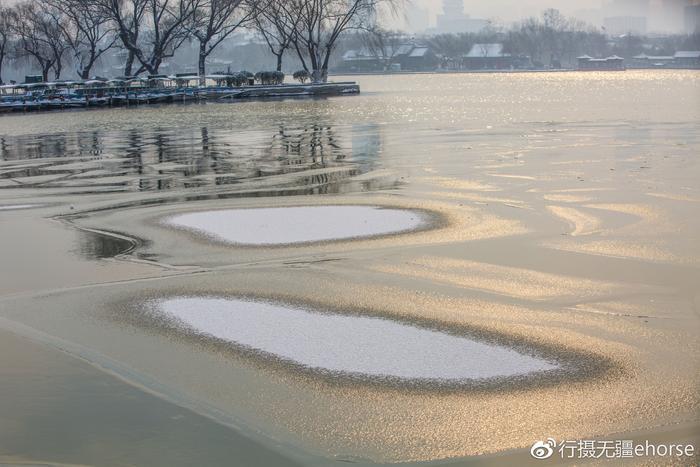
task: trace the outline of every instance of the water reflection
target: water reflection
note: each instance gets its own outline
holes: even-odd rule
[[[365,173],[376,165],[381,148],[381,138],[378,126],[336,127],[317,123],[300,126],[281,125],[269,130],[246,130],[234,131],[202,126],[188,130],[175,130],[157,126],[152,128],[134,128],[118,131],[97,130],[86,132],[15,136],[0,136],[0,188],[24,187],[41,188],[90,188],[94,191],[156,191],[234,185],[271,178],[267,186],[278,188],[336,183],[357,174]]]
[[[79,230],[79,236],[77,240],[78,244],[76,250],[82,256],[91,259],[102,259],[109,258],[126,253],[132,249],[134,245],[130,241],[109,235],[98,234],[94,232]]]

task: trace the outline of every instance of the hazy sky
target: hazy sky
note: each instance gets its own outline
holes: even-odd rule
[[[475,18],[494,19],[507,24],[530,16],[539,16],[542,11],[548,8],[554,8],[558,9],[567,16],[575,16],[597,26],[601,24],[604,14],[602,9],[605,5],[612,6],[606,10],[613,15],[629,14],[636,15],[629,7],[624,7],[620,5],[644,4],[646,0],[463,0],[465,13]],[[682,6],[691,3],[700,4],[700,0],[647,0],[648,4],[648,13],[649,26],[651,30],[662,30],[675,29],[682,26]],[[430,23],[435,24],[435,16],[442,13],[442,0],[407,0],[409,15],[411,10],[426,9],[430,12]],[[400,27],[400,20],[392,20],[394,26]]]
[[[464,0],[465,12],[474,17],[489,18],[496,17],[506,21],[512,21],[525,17],[534,15],[547,8],[554,7],[559,9],[569,14],[581,9],[601,7],[601,0]],[[415,5],[422,5],[428,8],[433,14],[441,13],[442,9],[442,0],[412,0]]]
[[[504,23],[508,23],[532,16],[538,16],[544,10],[548,8],[556,8],[560,10],[567,16],[577,16],[589,22],[593,21],[591,17],[596,17],[595,13],[590,14],[591,11],[599,10],[605,4],[642,2],[646,0],[464,0],[464,12],[475,18],[496,19]],[[691,3],[699,4],[700,0],[647,0],[650,6],[649,15],[649,23],[652,30],[661,28],[665,25],[677,24],[682,21],[677,10],[682,5]],[[423,8],[429,11],[431,25],[435,24],[435,16],[442,13],[442,0],[404,0],[407,5],[407,10]],[[392,27],[402,28],[407,27],[403,17],[386,21]],[[0,4],[12,4],[21,0],[0,0]],[[673,14],[677,15],[671,21],[666,17]],[[668,8],[673,4],[677,8]],[[669,11],[676,10],[674,14]],[[587,9],[589,14],[584,13]]]

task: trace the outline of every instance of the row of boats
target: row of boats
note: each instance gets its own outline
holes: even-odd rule
[[[97,94],[58,92],[30,92],[22,94],[0,97],[0,113],[20,111],[25,112],[35,110],[49,110],[96,107],[132,105],[178,102],[185,102],[206,99],[210,96],[210,92],[202,93],[195,89],[178,89],[174,90],[148,90],[109,92]]]
[[[200,85],[199,76],[190,76],[137,78],[128,80],[119,79],[111,80],[91,80],[80,82],[62,82],[48,83],[42,82],[4,85],[0,86],[0,113],[103,107],[112,106],[136,106],[146,104],[151,104],[247,98],[271,98],[305,96],[327,96],[359,93],[359,86],[353,82],[310,84],[256,84],[251,80],[247,83],[238,87],[228,85],[229,75],[216,75],[205,77],[215,85]]]

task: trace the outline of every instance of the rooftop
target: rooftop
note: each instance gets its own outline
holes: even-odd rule
[[[673,56],[676,58],[699,58],[700,60],[700,51],[679,51]]]
[[[474,44],[469,52],[464,57],[471,58],[501,57],[511,56],[510,55],[503,52],[503,44],[497,43],[491,43],[489,44]]]
[[[358,49],[349,50],[343,54],[343,61],[357,61],[368,60],[385,59],[402,57],[423,57],[429,52],[429,47],[410,43],[393,46],[386,46],[378,50],[371,50],[366,47]]]

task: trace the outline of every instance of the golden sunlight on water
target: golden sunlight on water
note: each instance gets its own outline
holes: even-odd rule
[[[698,407],[698,316],[700,269],[700,101],[698,72],[661,70],[618,73],[543,73],[414,75],[358,77],[364,93],[355,97],[116,109],[2,117],[0,153],[0,258],[0,325],[81,358],[171,402],[224,425],[303,464],[323,465],[328,459],[374,462],[429,461],[530,447],[535,433],[568,440],[630,432],[661,433],[665,426],[694,420]],[[438,336],[446,351],[476,349],[457,377],[437,364],[426,336]],[[386,343],[361,329],[380,321],[396,339]],[[104,435],[105,448],[117,453],[128,442],[122,435]],[[494,348],[502,371],[478,373]],[[198,304],[153,314],[146,304]],[[399,336],[415,332],[426,359]],[[42,453],[66,463],[79,461],[48,447]],[[438,371],[436,377],[396,379],[396,375],[427,375],[426,362]],[[512,360],[530,369],[516,377],[509,373]],[[20,398],[20,388],[6,391],[7,399]],[[9,403],[7,419],[22,418]],[[57,413],[56,420],[69,426],[70,416]],[[294,344],[281,348],[271,334]],[[154,430],[165,421],[153,414]],[[244,320],[250,335],[235,326]],[[330,217],[325,209],[343,207]]]

